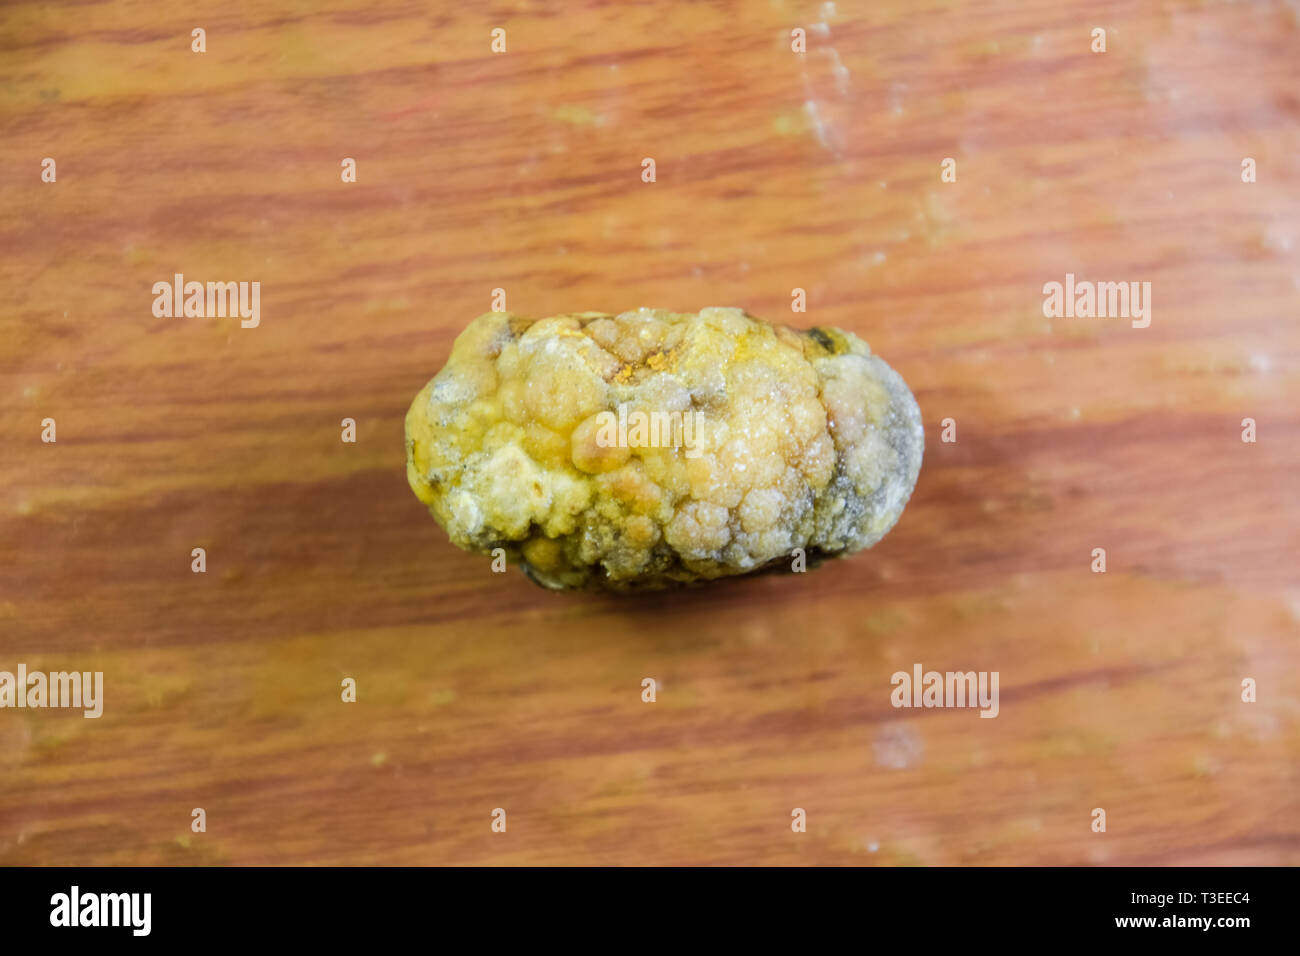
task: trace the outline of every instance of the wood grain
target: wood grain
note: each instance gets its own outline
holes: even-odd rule
[[[55,711],[0,711],[0,864],[1300,863],[1300,507],[1300,324],[1300,66],[1296,7],[1278,3],[839,3],[833,14],[814,3],[442,4],[343,1],[163,3],[7,3],[0,23],[0,668],[103,670],[107,696],[101,720]],[[664,597],[553,596],[452,547],[405,486],[402,422],[407,404],[498,286],[518,314],[735,304],[772,319],[853,329],[909,380],[927,419],[927,456],[915,496],[898,527],[874,550],[803,575],[757,578]],[[1001,714],[891,708],[891,673],[924,667],[1000,672]],[[151,285],[179,271],[196,280],[260,281],[262,323],[153,317]],[[1065,276],[1153,283],[1151,327],[1116,319],[1044,319],[1042,285]],[[794,287],[808,290],[808,315],[789,315]],[[207,548],[208,573],[190,573],[191,548]],[[789,50],[794,26],[809,29],[806,55]],[[641,703],[643,677],[661,682],[656,704]],[[357,158],[358,183],[340,182],[342,158]],[[507,28],[507,54],[488,51],[495,26]],[[791,808],[807,809],[808,833],[791,833]],[[1108,29],[1107,53],[1089,51],[1093,27]],[[1107,574],[1089,571],[1094,547],[1108,549]],[[339,441],[344,416],[359,423],[356,445]],[[1258,161],[1258,183],[1241,183],[1242,157]],[[507,808],[508,832],[489,832],[494,807]],[[1107,833],[1090,831],[1092,807],[1108,810]],[[957,159],[958,182],[940,182],[942,158]],[[193,807],[206,808],[208,832],[190,833]],[[345,676],[357,679],[358,703],[339,701]],[[1258,680],[1258,703],[1240,701],[1244,677]],[[207,30],[207,53],[190,52],[192,28]],[[57,183],[40,181],[42,158],[57,159]],[[640,182],[643,156],[657,160],[657,182]],[[1258,421],[1258,443],[1240,441],[1244,417]],[[57,420],[57,444],[39,440],[44,417]],[[942,419],[957,421],[957,442],[940,442]]]

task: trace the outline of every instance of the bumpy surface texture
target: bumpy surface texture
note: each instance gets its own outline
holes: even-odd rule
[[[918,406],[902,379],[853,334],[827,328],[802,332],[753,319],[739,309],[710,308],[691,315],[644,309],[615,316],[586,312],[531,321],[500,312],[481,315],[458,338],[445,368],[418,393],[405,419],[409,484],[458,546],[487,554],[499,547],[537,583],[559,589],[596,585],[616,589],[656,588],[740,574],[768,566],[791,566],[797,547],[810,558],[858,551],[877,542],[897,521],[916,482],[925,442]],[[611,443],[610,420],[619,414],[634,426]],[[670,420],[682,427],[636,432],[636,422]]]

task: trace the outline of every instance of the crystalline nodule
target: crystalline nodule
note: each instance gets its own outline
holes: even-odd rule
[[[811,556],[850,553],[875,544],[896,522],[917,480],[925,441],[918,407],[902,379],[853,334],[831,329],[795,330],[751,318],[739,309],[709,308],[692,315],[645,309],[621,314],[582,313],[530,320],[495,312],[478,317],[458,338],[446,367],[419,392],[406,417],[408,481],[457,546],[487,554],[500,547],[536,581],[548,587],[655,588],[734,575],[779,562],[789,566],[795,548]],[[612,443],[611,421],[673,421],[673,431],[639,433],[623,429]]]

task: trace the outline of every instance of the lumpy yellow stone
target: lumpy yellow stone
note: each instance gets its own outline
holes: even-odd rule
[[[405,417],[408,483],[458,546],[486,554],[499,547],[537,583],[556,589],[598,586],[619,590],[668,587],[795,564],[796,548],[808,559],[854,552],[875,544],[897,521],[917,481],[925,442],[919,408],[900,376],[851,333],[824,328],[800,331],[754,319],[737,308],[708,308],[692,315],[645,309],[621,314],[583,313],[531,320],[504,313],[482,314],[458,337],[446,366],[417,395]]]

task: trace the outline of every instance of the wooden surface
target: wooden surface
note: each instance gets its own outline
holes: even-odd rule
[[[0,669],[103,670],[106,712],[98,721],[59,711],[0,711],[0,864],[1300,863],[1300,507],[1300,314],[1300,28],[1295,7],[1279,3],[838,3],[591,4],[257,3],[118,3],[6,3],[0,28]],[[876,549],[804,575],[743,580],[689,593],[631,598],[552,595],[451,546],[405,485],[402,425],[407,404],[499,286],[517,314],[734,304],[771,319],[857,331],[912,384],[925,415],[928,447],[918,489],[899,525]],[[891,708],[889,675],[913,666],[1000,672],[1001,714]],[[1072,272],[1086,280],[1152,282],[1151,328],[1116,319],[1044,319],[1042,285]],[[195,280],[261,281],[261,322],[153,317],[151,285],[178,271]],[[792,288],[807,289],[808,314],[790,315]],[[809,29],[807,54],[789,51],[794,26]],[[507,54],[488,51],[494,26],[507,28]],[[1089,51],[1093,27],[1108,28],[1107,53]],[[358,160],[358,183],[340,182],[342,158]],[[207,548],[207,574],[190,572],[193,547]],[[942,158],[957,159],[958,182],[940,183]],[[1108,573],[1089,571],[1094,547],[1107,548]],[[641,702],[642,678],[660,681],[657,703]],[[358,421],[357,444],[340,442],[342,418]],[[1242,158],[1258,161],[1258,183],[1241,183]],[[791,833],[793,807],[808,811],[808,833]],[[192,28],[207,29],[207,53],[190,52]],[[343,678],[356,678],[359,702],[340,702]],[[1258,703],[1240,701],[1244,677],[1258,680]],[[190,832],[192,808],[207,810],[207,833]],[[1240,441],[1244,417],[1258,421],[1258,443]],[[39,440],[44,417],[57,420],[57,444]],[[495,807],[508,810],[507,833],[489,831]],[[657,160],[657,183],[640,181],[642,158]],[[1106,808],[1107,833],[1091,832],[1092,808]],[[45,156],[57,160],[57,183],[40,181]]]

